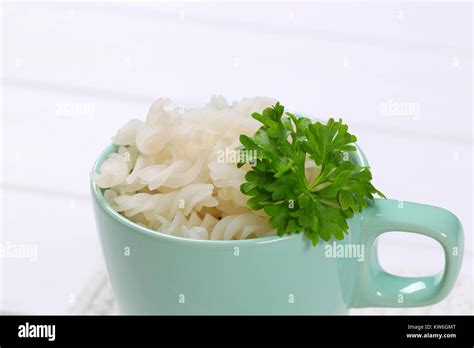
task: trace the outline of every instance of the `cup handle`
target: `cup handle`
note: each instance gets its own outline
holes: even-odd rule
[[[442,208],[403,201],[376,199],[374,203],[367,209],[362,221],[360,242],[365,247],[366,257],[364,261],[358,264],[357,280],[355,287],[352,308],[369,307],[416,307],[430,305],[441,301],[448,295],[455,283],[461,267],[464,241],[462,225],[457,217],[452,213]],[[445,265],[444,270],[434,276],[420,277],[401,277],[385,272],[378,262],[376,238],[388,231],[396,231],[416,233],[430,237],[439,242],[443,248],[445,257]]]

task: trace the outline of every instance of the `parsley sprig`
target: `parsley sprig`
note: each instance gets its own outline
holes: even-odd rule
[[[348,132],[348,126],[331,118],[326,124],[295,115],[288,112],[284,113],[284,106],[277,102],[274,106],[267,108],[261,113],[255,113],[251,116],[262,124],[254,136],[240,135],[240,141],[242,145],[239,150],[247,156],[238,164],[239,168],[247,162],[252,166],[245,176],[246,182],[241,185],[241,191],[250,197],[247,204],[250,209],[255,211],[263,209],[270,218],[269,222],[279,236],[301,232],[317,246],[320,237],[327,242],[332,236],[341,241],[348,232],[348,219],[368,206],[368,201],[374,201],[373,193],[384,197],[371,183],[372,175],[368,167],[362,167],[350,161],[348,153],[356,150],[355,143],[358,138]],[[320,173],[312,182],[308,182],[305,172],[305,161],[313,160],[320,169]]]

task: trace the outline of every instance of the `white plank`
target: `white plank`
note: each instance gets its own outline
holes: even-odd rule
[[[190,21],[196,24],[217,27],[228,27],[243,31],[260,32],[280,32],[285,35],[318,37],[323,40],[368,40],[372,44],[380,43],[379,39],[394,41],[412,48],[414,43],[420,49],[433,49],[440,45],[456,48],[469,55],[470,39],[470,5],[467,1],[463,3],[437,2],[427,1],[427,3],[403,1],[382,3],[370,2],[329,2],[293,2],[285,1],[251,2],[228,2],[224,3],[199,1],[191,2],[178,2],[156,1],[144,3],[117,2],[107,3],[73,3],[67,4],[60,2],[36,3],[32,1],[26,4],[9,4],[9,7],[55,10],[61,10],[67,18],[85,11],[129,18],[134,17],[143,20],[155,21],[159,18],[170,20]],[[439,24],[450,22],[448,27]]]
[[[140,6],[109,12],[107,6],[83,4],[76,9],[7,6],[4,16],[4,84],[14,86],[36,83],[39,89],[51,85],[58,89],[90,91],[120,95],[125,99],[143,101],[162,95],[199,104],[217,92],[231,99],[255,95],[272,95],[294,109],[321,117],[335,116],[370,127],[445,136],[458,141],[471,142],[471,56],[455,47],[470,47],[471,43],[466,41],[466,15],[459,16],[457,22],[448,26],[449,36],[463,41],[449,46],[438,29],[429,34],[445,11],[447,21],[461,10],[457,7],[442,6],[436,11],[427,10],[425,16],[419,13],[425,7],[415,7],[417,15],[408,20],[414,28],[402,32],[405,39],[419,36],[427,42],[436,42],[436,49],[421,49],[416,45],[401,45],[396,35],[385,39],[357,39],[336,37],[328,30],[316,35],[287,35],[281,31],[256,31],[240,30],[244,25],[227,25],[227,20],[189,21],[173,12],[148,12]],[[351,4],[343,13],[341,21],[353,10],[361,15],[340,30],[350,32],[358,23],[367,21],[369,29],[376,27],[381,19],[374,20],[379,10],[383,19],[394,9],[381,7],[354,9]],[[413,103],[420,111],[415,115],[384,115],[381,108],[390,102]],[[329,10],[308,11],[306,16],[336,16],[329,5]],[[233,18],[241,18],[245,7],[239,9]],[[235,12],[219,9],[230,16]],[[195,7],[197,15],[205,10]],[[212,13],[215,5],[208,5]]]
[[[2,139],[5,150],[3,154],[3,182],[15,186],[22,186],[88,197],[89,189],[89,173],[99,153],[110,144],[115,131],[129,119],[135,117],[145,118],[149,102],[141,104],[125,103],[118,101],[111,102],[88,95],[82,96],[74,94],[40,92],[13,88],[3,90],[4,103],[3,135]]]

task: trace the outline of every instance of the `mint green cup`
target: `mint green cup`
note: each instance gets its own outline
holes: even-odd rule
[[[270,237],[247,240],[225,241],[192,240],[168,235],[145,228],[132,222],[113,210],[104,198],[102,190],[91,182],[95,216],[101,244],[114,294],[122,314],[215,315],[323,315],[346,314],[350,308],[365,307],[414,307],[430,305],[441,301],[447,296],[454,285],[462,263],[463,245],[463,230],[459,219],[452,213],[442,208],[403,201],[377,199],[369,208],[349,220],[350,231],[344,240],[326,242],[314,247],[300,234],[284,237]],[[445,268],[440,274],[424,277],[401,277],[384,272],[377,259],[377,237],[388,231],[401,231],[421,234],[433,238],[442,245],[445,257]],[[361,165],[368,165],[363,152],[359,149],[351,155],[351,160]],[[109,154],[117,150],[111,145],[99,157],[92,170],[96,171]]]

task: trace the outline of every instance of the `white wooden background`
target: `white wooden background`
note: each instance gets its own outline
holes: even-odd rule
[[[1,242],[34,244],[38,246],[38,260],[2,258],[0,272],[0,311],[18,313],[68,313],[97,274],[105,272],[96,234],[88,188],[88,174],[97,155],[109,142],[116,129],[132,117],[144,117],[151,102],[158,97],[169,96],[178,104],[193,106],[206,102],[212,94],[222,94],[229,100],[258,95],[273,96],[293,110],[307,113],[319,118],[342,117],[357,135],[373,169],[375,185],[391,198],[437,205],[453,211],[463,221],[466,237],[465,262],[456,288],[444,303],[431,307],[405,310],[365,309],[353,313],[472,313],[472,216],[473,210],[472,161],[473,147],[472,108],[472,4],[455,4],[447,1],[434,3],[281,3],[123,3],[3,3],[1,19],[2,97],[1,124]],[[433,274],[443,266],[442,249],[433,241],[413,235],[394,233],[382,238],[380,256],[386,268],[401,275]],[[408,115],[385,115],[381,108],[389,103],[410,103],[419,109],[419,113]]]

